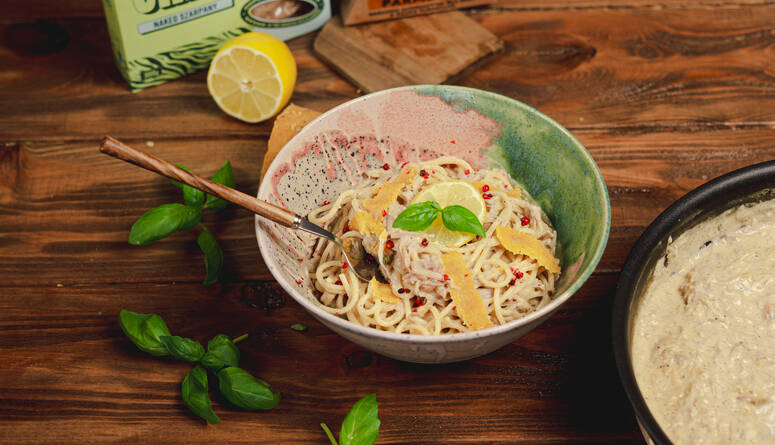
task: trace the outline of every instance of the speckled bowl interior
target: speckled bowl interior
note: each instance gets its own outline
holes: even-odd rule
[[[310,282],[302,274],[301,261],[309,255],[297,233],[256,216],[256,230],[259,247],[269,270],[287,292],[308,311],[331,329],[362,346],[387,356],[411,362],[436,363],[459,361],[485,354],[515,340],[545,320],[579,288],[594,270],[607,243],[610,224],[610,207],[606,186],[594,161],[584,147],[564,128],[540,112],[516,100],[490,92],[455,86],[435,85],[401,87],[360,97],[328,111],[303,128],[281,151],[270,166],[259,188],[258,197],[305,215],[325,201],[331,201],[356,182],[363,171],[387,164],[398,167],[403,161],[425,160],[451,154],[464,159],[476,169],[502,167],[542,206],[558,233],[558,255],[563,270],[552,303],[526,317],[504,325],[469,333],[435,336],[396,334],[359,326],[316,308]]]

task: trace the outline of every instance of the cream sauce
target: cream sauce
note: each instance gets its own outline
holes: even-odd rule
[[[686,231],[668,245],[665,261],[659,261],[636,314],[632,345],[633,368],[638,385],[653,416],[675,444],[755,443],[775,444],[775,200],[729,210]]]

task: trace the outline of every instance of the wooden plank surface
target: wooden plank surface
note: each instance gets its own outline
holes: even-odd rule
[[[459,10],[346,27],[338,17],[331,20],[318,32],[313,45],[315,54],[361,90],[367,93],[409,84],[435,84],[444,83],[485,62],[486,58],[503,49],[503,41]]]
[[[382,423],[379,443],[409,443],[536,442],[598,441],[605,430],[605,439],[621,443],[635,440],[634,424],[621,389],[617,385],[611,354],[599,345],[607,345],[610,297],[616,275],[600,274],[571,299],[563,311],[522,340],[484,358],[456,364],[436,366],[408,364],[381,357],[345,341],[321,325],[287,297],[275,283],[231,283],[219,289],[192,284],[123,284],[111,286],[6,287],[0,305],[0,346],[14,358],[0,367],[0,441],[65,443],[88,432],[90,440],[181,443],[199,442],[300,443],[326,443],[319,422],[337,426],[358,394],[377,392]],[[123,335],[116,322],[116,313],[123,307],[163,315],[172,332],[204,341],[219,332],[234,336],[249,332],[250,338],[241,344],[242,364],[282,393],[282,403],[267,413],[249,413],[233,409],[216,395],[213,406],[223,423],[205,427],[190,413],[180,399],[179,384],[191,365],[141,354]],[[303,334],[288,327],[297,321],[311,327]],[[278,298],[285,304],[265,302]],[[34,314],[25,308],[38,307]]]
[[[535,106],[569,128],[585,145],[600,166],[611,196],[613,223],[608,248],[594,276],[554,317],[524,338],[488,356],[458,364],[439,366],[410,365],[375,355],[340,338],[313,319],[275,285],[256,247],[252,216],[234,209],[204,219],[226,251],[225,283],[203,287],[204,266],[192,235],[181,233],[141,249],[125,243],[130,225],[144,210],[180,197],[166,180],[97,153],[98,139],[108,133],[207,176],[230,158],[240,190],[255,193],[271,122],[250,126],[224,116],[208,96],[202,72],[132,95],[113,65],[100,3],[35,1],[10,3],[0,22],[0,355],[0,443],[148,442],[171,443],[327,443],[317,423],[326,422],[336,430],[349,406],[366,392],[378,392],[382,425],[379,443],[628,443],[642,440],[613,367],[610,349],[610,308],[617,274],[632,244],[658,213],[687,191],[722,173],[775,157],[775,9],[768,1],[664,1],[655,6],[643,0],[508,1],[466,13],[505,42],[505,52],[455,83],[498,92]],[[284,395],[280,406],[266,413],[247,413],[232,408],[216,396],[213,404],[224,423],[205,427],[188,412],[179,397],[179,383],[188,368],[181,363],[144,356],[123,337],[115,321],[120,308],[162,314],[175,333],[204,340],[217,333],[252,335],[242,346],[244,367],[272,383]],[[357,96],[356,88],[312,55],[313,34],[288,42],[299,64],[299,81],[292,100],[299,105],[323,111]],[[311,327],[305,334],[287,328],[297,321]]]

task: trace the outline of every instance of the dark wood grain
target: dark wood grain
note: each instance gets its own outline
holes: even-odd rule
[[[127,238],[132,222],[147,209],[182,198],[168,180],[98,153],[99,141],[106,133],[208,178],[228,159],[233,165],[238,189],[254,197],[271,122],[250,126],[222,114],[207,93],[202,72],[132,95],[113,65],[100,1],[8,2],[0,19],[0,402],[0,443],[327,443],[318,423],[326,422],[336,430],[351,403],[370,391],[378,394],[382,426],[379,443],[630,443],[642,440],[616,375],[610,351],[610,307],[617,274],[631,246],[654,217],[687,191],[722,173],[775,157],[775,9],[769,1],[662,1],[657,5],[645,0],[511,0],[466,12],[507,44],[503,53],[456,82],[517,98],[547,113],[573,132],[597,161],[610,191],[613,219],[608,247],[594,276],[551,320],[516,342],[485,357],[453,365],[425,366],[402,363],[363,350],[326,329],[291,300],[273,281],[257,250],[252,214],[235,208],[205,216],[204,222],[220,242],[226,256],[224,283],[203,287],[204,265],[193,234],[178,233],[145,247],[129,246]],[[252,335],[242,344],[243,366],[272,384],[284,397],[276,409],[265,413],[242,413],[215,395],[214,408],[224,423],[207,427],[189,413],[180,399],[179,384],[189,366],[144,355],[125,339],[116,322],[120,308],[161,314],[175,333],[205,341],[216,333]],[[358,90],[312,55],[313,34],[289,42],[300,69],[293,100],[296,104],[323,111],[359,95]],[[311,327],[305,334],[288,328],[296,321]]]
[[[520,100],[540,109],[574,132],[650,133],[655,132],[701,132],[709,128],[737,129],[743,126],[768,129],[775,120],[775,95],[775,80],[771,68],[775,8],[762,6],[731,9],[653,10],[649,8],[630,10],[525,11],[475,10],[479,21],[506,42],[505,52],[457,82],[461,84],[492,90]],[[267,135],[271,124],[247,125],[223,114],[206,92],[203,72],[135,94],[127,94],[127,88],[111,61],[111,54],[105,28],[96,21],[65,21],[62,25],[77,44],[70,44],[59,52],[37,57],[16,54],[6,46],[0,49],[0,57],[9,62],[3,96],[0,100],[0,118],[5,122],[4,139],[16,141],[31,137],[50,141],[98,139],[108,133],[124,141],[134,138],[192,138],[203,132],[209,137],[253,139]],[[356,89],[311,55],[312,35],[293,40],[290,45],[299,64],[299,83],[292,100],[305,107],[323,110],[357,96]]]
[[[220,289],[168,284],[19,288],[6,288],[0,306],[0,348],[15,358],[0,367],[0,441],[34,433],[39,441],[62,443],[89,430],[94,438],[154,441],[162,425],[165,443],[243,441],[253,443],[325,443],[319,421],[336,427],[358,395],[377,391],[382,422],[381,443],[451,443],[536,441],[561,443],[599,440],[601,430],[614,442],[636,441],[632,416],[617,382],[608,345],[609,298],[616,276],[603,273],[589,282],[555,317],[520,341],[478,360],[443,366],[412,365],[381,357],[349,343],[312,319],[276,285],[268,282],[232,283]],[[179,383],[191,366],[168,359],[153,358],[139,351],[124,337],[117,324],[117,312],[124,307],[161,314],[174,333],[203,341],[219,332],[234,336],[250,333],[249,339],[240,344],[242,364],[282,393],[282,403],[270,412],[248,413],[233,409],[216,396],[213,407],[224,423],[206,427],[188,412],[179,395]],[[310,326],[308,331],[300,334],[289,327],[298,322]],[[284,299],[282,304],[265,300]]]

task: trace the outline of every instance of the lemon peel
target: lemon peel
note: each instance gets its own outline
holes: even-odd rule
[[[401,189],[413,182],[414,176],[417,172],[417,167],[412,165],[403,170],[394,180],[387,182],[381,186],[374,197],[363,201],[363,207],[373,215],[381,220],[383,217],[382,212],[385,211],[396,201]]]
[[[538,239],[527,233],[519,231],[509,227],[503,226],[498,226],[495,231],[495,236],[503,247],[515,254],[519,254],[527,256],[534,259],[539,265],[551,273],[556,274],[561,271],[558,261],[554,256]]]
[[[456,307],[457,312],[468,327],[475,330],[491,327],[492,323],[486,311],[483,300],[476,289],[471,272],[467,268],[462,254],[453,251],[445,253],[441,256],[442,266],[445,273],[450,278],[451,282],[449,292]]]
[[[350,229],[357,231],[365,236],[372,235],[380,236],[386,231],[385,227],[370,214],[362,211],[359,211],[353,216],[349,222]]]
[[[377,298],[386,303],[391,304],[399,303],[401,299],[394,294],[390,285],[377,281],[376,278],[372,278],[369,284],[370,284],[373,293]]]

